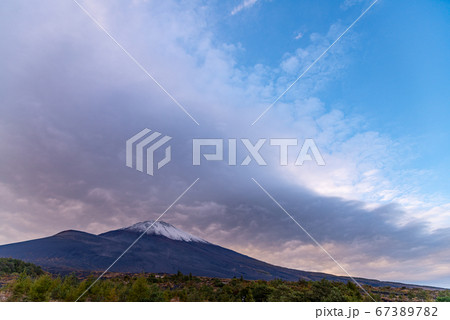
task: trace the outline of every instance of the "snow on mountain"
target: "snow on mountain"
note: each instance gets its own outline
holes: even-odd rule
[[[120,229],[122,230],[133,231],[138,233],[142,233],[148,229],[146,234],[151,235],[158,235],[166,237],[170,239],[175,240],[190,242],[196,242],[209,243],[205,240],[178,229],[172,225],[168,223],[161,221],[153,222],[155,221],[143,221],[145,222],[140,222],[128,227]],[[148,228],[151,226],[150,230]]]

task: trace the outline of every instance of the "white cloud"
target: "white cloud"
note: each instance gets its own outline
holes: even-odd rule
[[[251,7],[259,0],[244,0],[243,2],[231,10],[231,15],[234,15],[243,10]]]
[[[303,37],[303,33],[302,32],[298,32],[294,38],[296,40],[298,40],[302,38]]]

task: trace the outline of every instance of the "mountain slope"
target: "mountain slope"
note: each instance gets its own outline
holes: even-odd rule
[[[162,221],[155,222],[153,221],[147,221],[143,222],[140,222],[128,227],[119,230],[134,231],[139,233],[143,233],[145,231],[147,235],[158,235],[166,237],[173,240],[178,240],[190,242],[199,242],[208,243],[207,241],[176,228],[172,225]]]
[[[277,279],[290,280],[317,280],[324,279],[339,281],[348,281],[348,277],[342,277],[321,273],[309,272],[290,269],[269,264],[216,245],[178,229],[171,225],[164,222],[157,222],[109,271],[137,273],[141,272],[164,273],[175,273],[179,271],[185,274],[191,273],[194,275],[225,278],[240,277],[250,280],[260,279],[265,280]],[[129,227],[111,231],[98,235],[72,230],[64,231],[52,236],[44,238],[0,246],[0,257],[10,257],[34,263],[49,271],[59,273],[65,273],[73,271],[103,271],[140,235],[154,222],[146,221]],[[358,282],[375,286],[392,286],[396,287],[405,286],[404,284],[383,282],[367,279],[357,278]]]

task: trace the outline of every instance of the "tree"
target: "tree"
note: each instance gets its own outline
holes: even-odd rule
[[[138,277],[134,282],[128,294],[127,301],[132,302],[138,302],[151,301],[150,298],[150,294],[151,292],[146,280],[144,277]]]
[[[49,292],[52,286],[52,278],[48,275],[43,275],[35,280],[31,286],[29,296],[32,301],[48,301],[50,296],[50,292]]]
[[[268,301],[269,296],[271,295],[274,290],[274,289],[268,286],[267,283],[260,283],[258,284],[252,288],[252,294],[255,301],[260,302],[264,302]]]
[[[436,300],[438,302],[450,302],[450,291],[447,290],[445,291],[440,292]]]
[[[239,293],[240,298],[242,302],[253,302],[255,301],[253,296],[252,294],[252,290],[248,287],[244,287],[246,288],[241,289]]]

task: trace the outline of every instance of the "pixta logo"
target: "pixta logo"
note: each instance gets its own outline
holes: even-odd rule
[[[201,139],[197,138],[192,140],[192,165],[197,166],[201,165],[202,159],[209,161],[227,161],[228,165],[233,166],[247,166],[254,160],[257,165],[266,166],[267,163],[259,151],[268,140],[271,147],[279,149],[279,165],[284,166],[288,166],[288,149],[297,147],[298,152],[294,165],[299,166],[303,165],[305,161],[315,161],[317,165],[324,166],[325,162],[320,152],[313,139],[305,139],[298,149],[299,142],[296,138],[279,139],[258,139],[254,144],[247,138],[239,139]],[[154,168],[160,169],[171,161],[171,145],[165,147],[165,155],[162,159],[155,163],[155,152],[173,138],[167,136],[163,136],[158,132],[153,132],[149,129],[145,129],[126,141],[126,166],[154,176]],[[241,161],[238,161],[237,156],[238,147],[245,149],[246,155]],[[224,154],[224,143],[227,143],[228,151],[227,158]],[[204,152],[207,147],[209,153]],[[210,151],[213,146],[213,152]]]
[[[135,167],[137,171],[145,172],[153,177],[154,171],[154,152],[173,138],[166,136],[161,137],[161,133],[157,132],[150,133],[151,129],[145,129],[126,141],[126,166],[131,168]],[[163,159],[157,162],[157,169],[161,168],[171,161],[171,147],[170,145],[165,148],[165,155]]]

